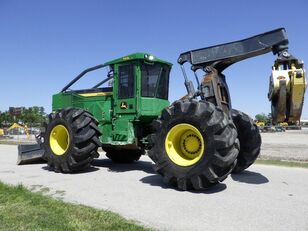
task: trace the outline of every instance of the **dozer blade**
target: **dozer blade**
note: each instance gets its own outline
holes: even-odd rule
[[[47,161],[43,158],[44,154],[44,149],[43,149],[41,144],[28,144],[26,145],[18,145],[18,156],[17,165],[30,164],[40,163],[44,163]]]

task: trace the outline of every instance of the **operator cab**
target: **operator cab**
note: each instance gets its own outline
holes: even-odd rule
[[[118,98],[147,97],[163,99],[168,100],[169,75],[172,64],[161,60],[152,55],[144,53],[135,53],[130,55],[117,59],[111,61],[105,64],[110,66],[111,69],[115,70],[115,74],[118,79]]]
[[[161,110],[170,104],[168,100],[169,76],[172,64],[165,61],[161,60],[154,56],[146,53],[136,53],[105,63],[105,65],[109,65],[114,71],[113,95],[114,99],[114,112],[117,114],[135,114],[137,119],[146,120],[155,118],[160,114]]]
[[[172,64],[157,58],[155,56],[144,53],[136,53],[117,59],[111,61],[104,64],[89,68],[81,73],[66,86],[62,90],[61,92],[73,92],[83,96],[100,96],[91,93],[107,92],[109,93],[114,92],[113,87],[117,84],[117,90],[116,95],[121,99],[137,97],[141,97],[156,98],[168,100],[169,75]],[[82,78],[86,73],[109,66],[109,71],[107,77],[91,88],[78,90],[71,90],[70,87]],[[108,86],[101,87],[108,82]]]

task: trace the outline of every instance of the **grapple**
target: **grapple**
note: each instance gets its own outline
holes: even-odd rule
[[[305,71],[303,66],[303,62],[295,58],[287,52],[285,50],[278,58],[275,62],[272,68],[272,73],[270,79],[268,98],[271,102],[272,123],[276,124],[280,122],[287,122],[293,124],[300,120],[301,115],[303,106],[305,90],[307,86],[307,81],[305,75]]]

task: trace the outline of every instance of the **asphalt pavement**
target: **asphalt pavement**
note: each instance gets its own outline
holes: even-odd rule
[[[259,230],[289,230],[308,230],[308,169],[292,168],[258,165],[254,165],[240,175],[231,175],[224,182],[209,190],[198,192],[184,192],[170,187],[162,182],[162,178],[154,173],[150,159],[144,155],[138,163],[121,165],[113,163],[102,155],[87,172],[76,174],[64,174],[52,172],[43,164],[16,166],[17,146],[11,145],[0,145],[0,181],[11,184],[16,185],[21,183],[33,191],[40,191],[48,195],[71,202],[83,204],[102,209],[106,209],[118,213],[126,218],[137,221],[146,226],[162,230],[236,230],[240,231]]]

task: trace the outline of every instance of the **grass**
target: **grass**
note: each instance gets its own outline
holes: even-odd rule
[[[56,230],[54,231],[63,230],[67,231],[74,230],[123,230],[150,230],[136,224],[132,221],[127,220],[116,214],[108,211],[104,211],[81,205],[77,205],[68,203],[45,196],[39,193],[35,193],[31,192],[21,185],[17,186],[10,186],[0,182],[0,230],[10,231],[11,230]],[[135,210],[139,208],[131,208]]]
[[[18,141],[14,141],[0,140],[0,146],[1,144],[8,145],[12,145],[27,144],[32,144],[36,142],[30,142]]]
[[[257,164],[272,165],[288,167],[293,167],[308,168],[308,162],[293,161],[281,160],[277,160],[261,159],[257,159],[255,163]]]

